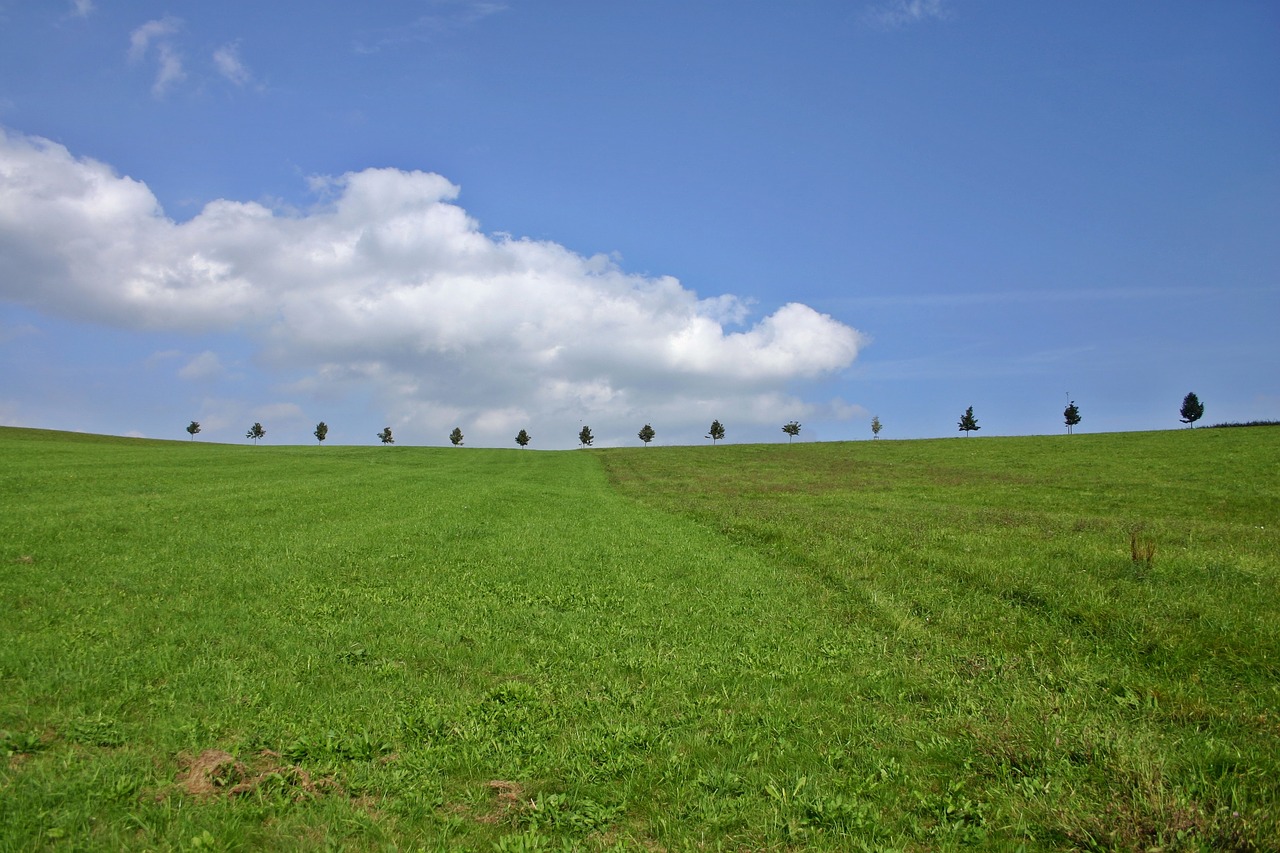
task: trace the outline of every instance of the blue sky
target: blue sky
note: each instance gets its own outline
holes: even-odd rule
[[[1280,6],[1272,2],[998,2],[994,0],[613,3],[440,0],[372,3],[20,2],[0,0],[0,424],[185,439],[189,420],[202,422],[201,440],[241,442],[250,423],[263,422],[269,444],[306,444],[317,421],[330,424],[329,443],[368,444],[388,424],[401,444],[445,445],[457,425],[472,446],[509,446],[524,427],[537,448],[572,447],[584,422],[602,445],[632,444],[647,421],[661,444],[700,443],[713,417],[725,423],[728,441],[783,441],[782,423],[801,421],[801,440],[868,439],[874,414],[889,438],[951,436],[971,404],[985,435],[1064,433],[1062,410],[1074,398],[1086,432],[1175,428],[1183,395],[1194,390],[1206,405],[1205,423],[1280,418]]]

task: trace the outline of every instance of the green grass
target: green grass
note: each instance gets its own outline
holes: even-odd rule
[[[1280,546],[1280,430],[1269,428],[1134,434],[551,452],[464,449],[226,446],[0,430],[0,850],[61,849],[745,849],[1275,849],[1280,832]]]

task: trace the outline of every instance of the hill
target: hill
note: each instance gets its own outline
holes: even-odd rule
[[[321,848],[620,849],[942,848],[968,843],[1041,849],[1168,847],[1268,850],[1280,832],[1279,612],[1280,431],[1254,430],[548,452],[392,447],[260,447],[132,440],[0,428],[0,848]]]

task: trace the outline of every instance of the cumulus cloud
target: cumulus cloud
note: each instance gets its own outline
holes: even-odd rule
[[[59,314],[136,329],[245,334],[256,344],[259,364],[296,375],[290,393],[371,394],[406,422],[435,429],[463,418],[499,433],[527,416],[530,426],[557,418],[656,419],[665,411],[685,419],[753,413],[786,401],[788,417],[804,415],[804,406],[786,391],[791,383],[841,370],[853,362],[866,339],[856,330],[803,304],[789,303],[750,324],[751,305],[729,294],[703,299],[673,278],[628,274],[607,256],[581,256],[556,243],[486,234],[456,202],[460,189],[438,174],[374,168],[313,182],[326,199],[308,212],[285,214],[253,202],[213,201],[186,223],[168,219],[146,185],[44,139],[0,135],[0,297]],[[211,351],[182,368],[193,379],[221,367]]]
[[[180,30],[182,23],[179,19],[167,16],[162,19],[152,20],[135,29],[130,37],[129,59],[133,62],[140,62],[150,55],[155,54],[157,65],[156,75],[152,87],[153,96],[162,97],[172,87],[186,78],[181,58],[170,38]]]

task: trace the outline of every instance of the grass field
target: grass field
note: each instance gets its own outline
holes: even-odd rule
[[[0,428],[0,849],[590,850],[933,849],[1280,849],[1280,427],[1128,434],[546,452],[392,447],[260,447],[144,441]]]

